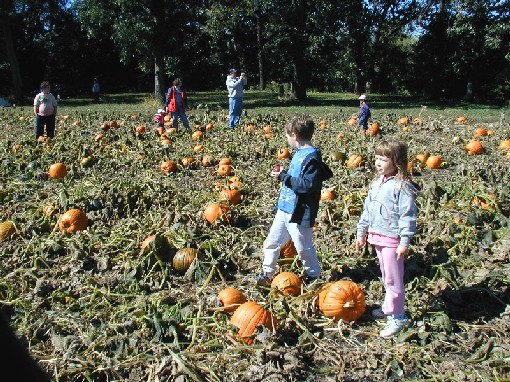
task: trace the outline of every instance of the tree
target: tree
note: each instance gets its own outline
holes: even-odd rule
[[[0,23],[2,26],[2,37],[4,44],[4,49],[10,68],[11,76],[14,92],[14,96],[16,104],[22,104],[23,100],[22,82],[20,68],[16,52],[14,46],[14,40],[10,25],[14,22],[12,15],[13,5],[13,0],[2,0],[2,6],[0,10]]]

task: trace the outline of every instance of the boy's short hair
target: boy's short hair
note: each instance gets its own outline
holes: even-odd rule
[[[51,85],[50,84],[49,81],[42,81],[40,86],[41,88],[42,89],[47,87]]]
[[[297,114],[290,119],[285,125],[285,130],[288,135],[293,133],[297,135],[301,140],[310,140],[312,137],[314,132],[315,126],[313,119],[309,116],[304,114]]]

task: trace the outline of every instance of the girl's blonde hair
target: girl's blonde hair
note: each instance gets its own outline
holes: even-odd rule
[[[391,159],[393,164],[397,167],[397,173],[396,177],[406,180],[411,180],[411,175],[408,170],[408,148],[407,144],[399,140],[395,139],[387,139],[380,142],[375,151],[375,155],[385,156]]]

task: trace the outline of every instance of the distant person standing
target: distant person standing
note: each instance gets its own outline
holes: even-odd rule
[[[97,78],[94,78],[94,82],[92,88],[93,100],[95,103],[99,103],[100,91],[100,85]]]
[[[54,96],[50,92],[50,83],[44,80],[41,84],[41,91],[35,96],[33,104],[34,105],[35,123],[35,137],[36,141],[40,137],[44,137],[44,131],[46,127],[46,133],[49,138],[53,138],[55,133],[55,125],[57,110],[57,102]]]
[[[230,69],[226,80],[226,84],[228,92],[229,102],[229,116],[228,127],[232,129],[239,124],[242,112],[243,106],[243,87],[247,85],[247,78],[245,73],[241,73],[241,77],[237,77],[237,73],[236,69]]]
[[[360,102],[360,108],[358,122],[359,127],[365,132],[367,131],[368,127],[368,122],[371,116],[371,112],[368,103],[367,95],[363,94],[358,98]]]
[[[187,96],[185,92],[182,88],[182,81],[180,78],[176,78],[173,82],[173,86],[168,89],[165,103],[166,111],[171,113],[174,128],[178,129],[178,118],[180,118],[186,130],[190,129],[188,120],[186,115],[187,105]]]

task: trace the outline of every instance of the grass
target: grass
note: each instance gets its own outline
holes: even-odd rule
[[[407,115],[411,118],[419,116],[426,119],[428,115],[441,115],[448,118],[453,118],[462,114],[468,117],[472,121],[490,123],[502,122],[508,112],[509,107],[502,107],[451,101],[443,103],[435,103],[406,96],[377,94],[371,94],[370,103],[373,118],[378,119],[380,115],[390,114],[396,117]],[[245,116],[251,117],[262,114],[291,114],[300,112],[319,117],[338,114],[345,114],[349,115],[357,113],[359,106],[356,94],[350,93],[332,93],[308,92],[308,101],[301,103],[278,98],[277,93],[269,91],[245,90],[244,105]],[[77,112],[89,112],[93,111],[101,113],[111,112],[124,113],[152,113],[162,106],[150,93],[125,93],[121,94],[106,94],[102,96],[102,104],[93,104],[90,98],[78,98],[59,100],[60,113]],[[208,91],[206,92],[189,92],[188,96],[190,109],[207,109],[211,110],[228,109],[228,100],[225,91]]]

